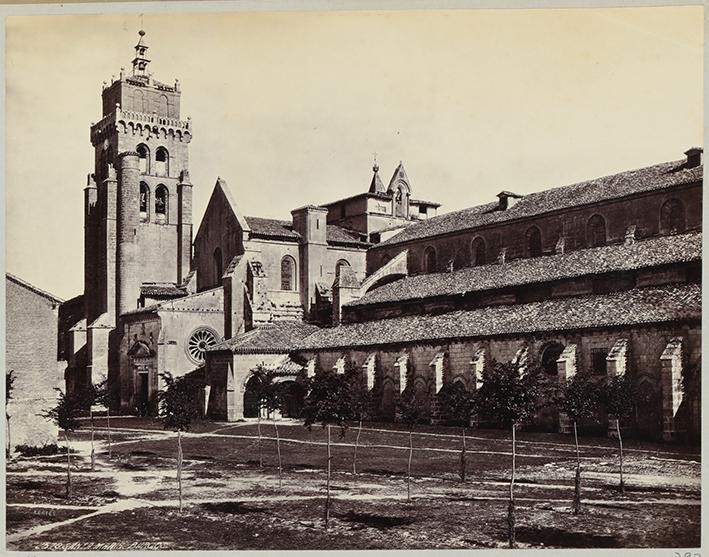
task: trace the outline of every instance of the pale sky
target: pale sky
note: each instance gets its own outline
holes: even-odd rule
[[[243,214],[288,219],[291,209],[310,203],[324,203],[367,190],[375,151],[385,185],[399,160],[403,160],[415,198],[438,201],[445,212],[491,201],[501,189],[526,193],[683,157],[687,147],[703,144],[703,10],[696,7],[544,10],[483,10],[305,13],[144,14],[143,20],[154,78],[170,84],[178,77],[182,88],[182,119],[191,116],[195,131],[190,148],[190,173],[194,188],[195,231],[218,175],[226,179]],[[79,15],[15,17],[6,19],[6,270],[63,298],[83,292],[83,189],[94,162],[88,127],[101,118],[101,83],[130,65],[141,22],[137,14],[122,16]]]

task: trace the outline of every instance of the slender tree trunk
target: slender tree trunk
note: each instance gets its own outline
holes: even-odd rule
[[[259,406],[257,417],[257,426],[258,440],[259,462],[259,467],[262,468],[263,466],[262,440],[261,423],[261,409]]]
[[[95,471],[95,458],[94,435],[94,427],[93,412],[90,407],[90,416],[91,438],[91,456],[90,454],[91,462],[91,471]]]
[[[466,476],[466,437],[465,426],[462,429],[462,446],[460,460],[460,478],[461,482],[465,482]]]
[[[515,548],[515,513],[514,488],[516,465],[516,424],[512,423],[512,469],[509,494],[508,519],[508,539],[510,548]]]
[[[69,499],[72,497],[72,488],[71,465],[70,445],[68,433],[66,429],[64,432],[66,445],[67,457],[67,471],[66,494],[66,498]]]
[[[182,512],[183,508],[182,497],[182,475],[183,455],[181,441],[181,432],[178,428],[177,433],[178,444],[177,465],[178,494],[179,507],[179,511]]]
[[[362,420],[360,416],[358,430],[354,449],[353,462],[353,474],[355,475],[357,474],[357,470],[356,466],[358,446],[362,428]]]
[[[110,460],[112,456],[111,437],[110,416],[110,405],[107,404],[107,418],[108,440],[108,456],[109,460]]]
[[[325,515],[325,529],[329,528],[328,527],[330,514],[330,491],[331,469],[331,443],[330,426],[328,423],[327,428],[327,473],[326,492]]]
[[[620,419],[616,419],[616,429],[618,437],[619,442],[620,456],[620,493],[625,495],[625,488],[623,476],[623,448],[621,432],[620,427]]]
[[[574,435],[576,451],[576,457],[575,488],[573,504],[573,514],[578,515],[581,509],[581,476],[580,459],[576,420],[573,421],[574,429]]]
[[[279,488],[282,487],[282,462],[281,457],[280,442],[279,433],[275,417],[275,411],[272,415],[273,423],[275,429],[277,444],[278,465],[279,479]]]
[[[410,426],[409,435],[409,452],[407,470],[407,501],[411,501],[411,467],[412,463],[413,447],[412,434],[413,426]]]

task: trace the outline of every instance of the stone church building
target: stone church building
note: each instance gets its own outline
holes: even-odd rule
[[[540,364],[557,381],[585,368],[599,376],[630,373],[644,400],[631,425],[641,435],[671,439],[698,433],[699,404],[698,385],[700,346],[702,149],[689,149],[681,160],[526,195],[501,190],[497,201],[437,216],[438,203],[413,198],[413,187],[401,162],[385,186],[376,164],[362,192],[322,205],[303,205],[282,220],[245,216],[225,180],[217,178],[200,225],[193,227],[192,194],[188,157],[194,130],[191,119],[180,114],[181,83],[166,84],[154,79],[142,30],[130,71],[104,85],[102,118],[90,127],[96,162],[85,189],[85,291],[72,302],[83,310],[59,332],[68,346],[67,389],[78,389],[107,375],[123,413],[154,413],[161,372],[203,374],[205,414],[215,419],[234,420],[256,414],[249,378],[259,364],[274,370],[292,395],[283,414],[298,415],[298,375],[324,365],[342,371],[347,363],[360,366],[374,394],[374,414],[380,419],[395,419],[395,402],[405,389],[412,389],[435,409],[436,394],[450,381],[475,390],[490,359]],[[543,416],[547,427],[565,429],[564,416]]]

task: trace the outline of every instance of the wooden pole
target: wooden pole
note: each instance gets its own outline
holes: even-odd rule
[[[574,435],[576,451],[577,462],[576,466],[575,483],[575,489],[573,509],[574,515],[579,514],[581,505],[580,473],[580,458],[578,441],[577,428],[577,424],[576,420],[573,421],[574,429]]]
[[[95,471],[95,458],[94,435],[94,428],[93,411],[90,407],[90,415],[91,437],[91,456],[90,454],[91,462],[91,471]]]
[[[66,447],[67,455],[67,473],[66,494],[66,498],[69,499],[72,497],[72,489],[71,466],[70,444],[69,442],[68,431],[66,430],[64,431]]]
[[[465,482],[466,476],[466,437],[465,426],[462,429],[462,445],[460,467],[460,476],[461,482]]]
[[[330,512],[330,490],[331,468],[331,443],[330,426],[328,423],[327,428],[327,473],[326,494],[325,517],[325,528],[328,528]]]
[[[411,425],[409,431],[409,452],[407,470],[407,501],[411,501],[411,491],[410,487],[411,481],[411,469],[413,450],[413,446],[412,435],[413,425]]]
[[[259,462],[259,467],[262,468],[263,466],[262,439],[261,424],[261,408],[259,404],[257,416],[257,424],[258,440]]]
[[[110,416],[110,404],[107,404],[107,418],[108,440],[108,457],[110,460],[112,456],[111,437]]]
[[[356,475],[357,473],[356,465],[357,457],[358,443],[359,445],[360,436],[362,428],[362,420],[360,416],[358,431],[354,450],[353,461],[353,474]]]
[[[182,512],[183,508],[182,499],[182,466],[183,456],[181,442],[181,432],[178,428],[177,432],[178,440],[177,470],[178,490],[179,507],[179,511]]]
[[[509,548],[515,548],[515,513],[514,488],[516,465],[516,424],[512,423],[512,471],[510,485],[510,491],[509,495],[510,497],[508,509],[508,526]]]
[[[620,493],[623,494],[625,493],[625,489],[623,475],[623,447],[620,426],[620,421],[619,417],[616,421],[616,429],[618,437],[619,442],[620,456]]]
[[[279,488],[283,487],[282,486],[282,462],[281,457],[280,442],[279,433],[275,417],[275,411],[272,415],[273,422],[275,430],[277,442],[278,467],[279,477]]]

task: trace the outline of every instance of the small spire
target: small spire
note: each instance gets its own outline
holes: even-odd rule
[[[379,171],[379,167],[377,163],[377,154],[378,153],[374,152],[374,160],[373,167],[372,167],[375,174]]]
[[[376,152],[374,155],[374,163],[372,168],[374,173],[370,184],[369,193],[384,193],[385,189],[378,174],[379,168],[376,159]]]
[[[148,77],[149,75],[147,69],[150,61],[147,57],[147,51],[149,47],[145,43],[144,39],[145,33],[141,28],[138,33],[139,35],[139,40],[135,47],[135,57],[132,62],[133,68],[133,75],[137,77]]]

